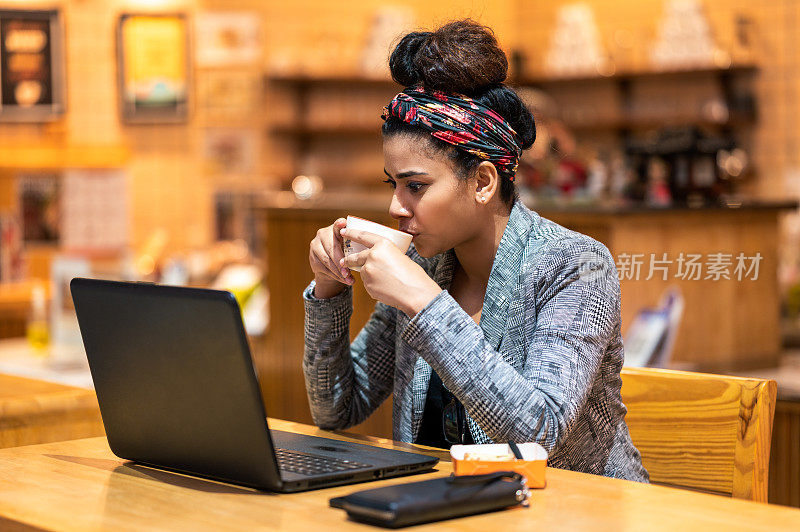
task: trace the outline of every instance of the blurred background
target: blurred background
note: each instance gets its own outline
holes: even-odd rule
[[[620,277],[627,364],[774,377],[780,385],[774,432],[784,447],[774,449],[770,501],[800,506],[800,209],[800,2],[793,0],[744,0],[432,1],[288,2],[256,1],[83,0],[39,2],[0,0],[0,371],[91,387],[67,283],[74,276],[88,276],[231,289],[241,304],[269,415],[310,423],[301,370],[303,313],[300,293],[311,278],[307,246],[317,229],[349,213],[390,224],[379,129],[381,109],[400,88],[388,78],[387,58],[393,43],[405,32],[468,16],[493,28],[509,59],[510,80],[535,115],[538,133],[534,148],[524,155],[517,181],[524,202],[544,216],[600,240],[612,251]],[[390,405],[385,405],[359,430],[384,437],[391,434]],[[357,286],[353,332],[368,318],[373,302]]]

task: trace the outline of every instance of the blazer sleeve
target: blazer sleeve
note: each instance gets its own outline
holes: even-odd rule
[[[620,321],[620,295],[619,282],[613,259],[605,246],[582,235],[551,242],[525,275],[525,317],[526,323],[535,323],[534,329],[526,332],[524,368],[519,371],[504,360],[499,352],[486,342],[482,330],[447,292],[443,292],[413,318],[401,335],[438,373],[449,390],[457,396],[472,417],[493,441],[536,441],[551,452],[566,437],[585,404],[606,349]],[[587,257],[595,259],[591,270],[587,269]]]
[[[351,287],[347,287],[343,292],[329,299],[318,299],[313,296],[314,285],[313,281],[303,293],[305,312],[305,336],[303,370],[312,418],[316,425],[324,429],[337,429],[346,428],[363,422],[392,392],[395,356],[394,346],[396,314],[394,309],[379,302],[368,322],[351,345],[349,341],[349,325],[353,309]]]

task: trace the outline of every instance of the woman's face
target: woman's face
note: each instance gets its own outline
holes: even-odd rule
[[[399,229],[414,235],[413,243],[421,256],[430,257],[448,250],[468,241],[476,236],[479,220],[475,199],[474,178],[465,182],[456,174],[452,163],[447,156],[428,148],[420,138],[407,135],[394,135],[383,139],[386,181],[394,190],[389,212],[399,223]]]

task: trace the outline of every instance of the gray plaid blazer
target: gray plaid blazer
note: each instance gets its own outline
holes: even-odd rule
[[[348,332],[352,306],[351,287],[331,299],[316,299],[313,294],[314,282],[305,291],[305,345],[303,367],[313,421],[323,429],[341,429],[363,422],[392,392],[394,439],[413,443],[419,431],[432,367],[438,373],[446,387],[464,404],[472,437],[476,443],[536,441],[548,451],[550,466],[638,481],[649,480],[638,451],[632,443],[624,419],[627,411],[620,398],[623,357],[619,280],[611,254],[603,244],[542,217],[516,201],[492,266],[479,326],[448,293],[456,258],[452,250],[428,259],[419,256],[412,246],[408,253],[444,290],[413,318],[381,302],[351,345]]]

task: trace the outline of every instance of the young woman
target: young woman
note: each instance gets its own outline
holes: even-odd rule
[[[513,180],[521,152],[531,147],[536,136],[533,118],[513,90],[505,86],[507,59],[490,30],[469,20],[450,23],[433,32],[411,32],[400,41],[389,59],[393,79],[406,88],[384,108],[383,142],[386,181],[393,191],[390,213],[399,223],[399,229],[414,235],[412,248],[405,255],[383,238],[346,228],[344,218],[319,231],[309,247],[314,280],[304,292],[306,319],[303,368],[314,422],[322,428],[339,429],[361,423],[393,392],[394,439],[448,448],[452,443],[538,442],[548,450],[550,466],[640,481],[648,478],[624,421],[626,410],[620,399],[623,347],[620,329],[620,289],[614,262],[605,245],[558,225],[527,209],[516,197]],[[380,303],[352,345],[347,338],[352,304],[352,266],[361,266],[360,276],[369,294]],[[367,250],[344,259],[341,247],[344,236],[368,246]]]

